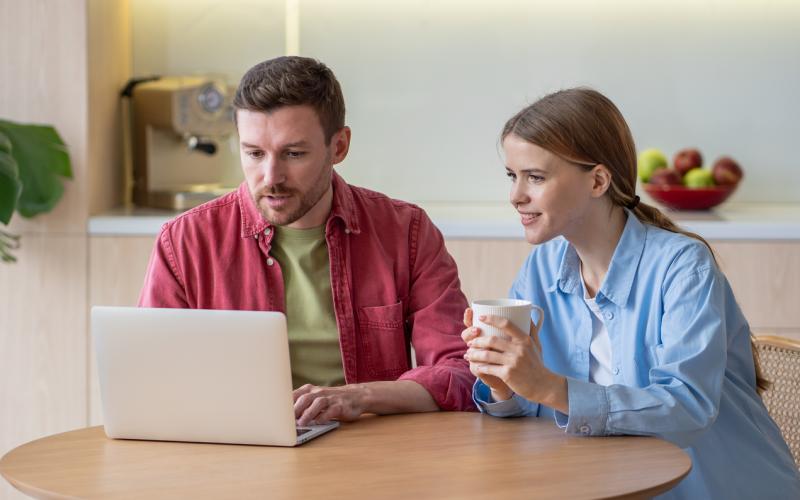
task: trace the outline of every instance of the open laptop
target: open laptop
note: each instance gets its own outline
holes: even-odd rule
[[[337,427],[339,422],[297,429],[294,415],[288,339],[285,316],[279,312],[171,309],[95,306],[91,312],[91,327],[97,361],[105,429],[108,438],[288,446],[298,445]]]

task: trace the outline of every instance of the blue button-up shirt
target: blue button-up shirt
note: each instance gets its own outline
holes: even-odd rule
[[[613,384],[605,387],[589,381],[592,320],[583,300],[579,258],[574,248],[562,237],[538,246],[529,256],[512,287],[511,297],[530,300],[547,311],[540,335],[545,366],[568,379],[569,416],[515,395],[507,401],[493,403],[488,387],[478,380],[472,394],[480,410],[498,417],[533,416],[552,418],[569,433],[590,436],[627,434],[657,436],[683,447],[694,463],[690,474],[663,498],[763,498],[800,499],[800,475],[787,446],[755,390],[755,373],[750,342],[750,329],[725,278],[707,247],[701,241],[644,224],[629,212],[626,225],[596,299],[611,341]]]

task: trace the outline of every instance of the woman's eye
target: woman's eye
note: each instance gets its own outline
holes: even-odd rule
[[[507,171],[506,176],[512,181],[516,180],[516,176],[514,173],[508,172]]]
[[[539,183],[543,181],[545,179],[541,176],[532,174],[528,174],[528,181],[532,183]]]

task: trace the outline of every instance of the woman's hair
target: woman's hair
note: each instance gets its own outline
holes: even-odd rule
[[[506,122],[501,135],[501,140],[512,134],[583,168],[589,170],[600,164],[606,166],[612,175],[607,194],[613,204],[623,207],[629,207],[638,220],[671,232],[682,234],[700,241],[706,246],[714,257],[713,250],[707,241],[697,234],[683,230],[657,208],[638,201],[635,191],[637,178],[636,151],[631,132],[619,109],[604,95],[592,88],[579,87],[559,91],[549,94],[523,109]],[[754,356],[758,390],[764,390],[769,383],[763,378],[758,358]]]

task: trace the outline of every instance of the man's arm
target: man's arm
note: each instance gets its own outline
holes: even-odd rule
[[[319,387],[307,384],[294,391],[295,416],[300,426],[319,424],[332,420],[351,421],[360,417],[363,413],[386,414],[424,412],[437,411],[439,408],[430,393],[420,384],[407,380],[383,381],[347,385],[338,387]]]
[[[171,239],[170,226],[166,225],[161,231],[155,243],[150,259],[138,303],[139,307],[190,308],[186,298],[185,287],[179,270]]]

